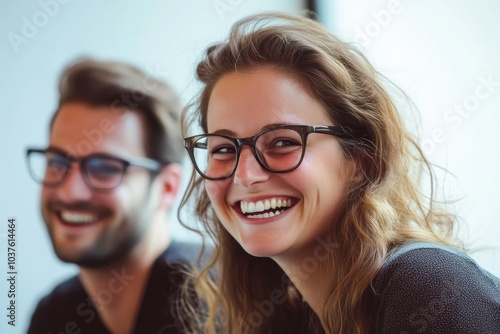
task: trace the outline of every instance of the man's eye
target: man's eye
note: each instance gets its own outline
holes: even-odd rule
[[[102,164],[98,166],[94,166],[94,170],[98,171],[102,173],[109,173],[107,174],[117,173],[121,171],[121,168],[115,165],[110,165]]]
[[[68,166],[68,164],[65,158],[61,156],[60,156],[50,155],[52,156],[47,156],[47,161],[46,161],[48,169],[49,168],[56,169],[60,169],[67,168]]]
[[[60,159],[55,159],[56,158],[52,159],[48,159],[47,162],[47,166],[52,167],[56,167],[58,168],[63,166],[66,165],[64,161]]]
[[[98,159],[88,161],[87,166],[89,173],[95,177],[103,177],[112,176],[123,172],[123,166],[121,163],[112,161],[106,161]]]

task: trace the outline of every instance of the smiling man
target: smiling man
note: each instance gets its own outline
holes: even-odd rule
[[[59,106],[51,121],[49,145],[45,148],[30,148],[27,152],[29,169],[33,179],[42,184],[41,199],[41,211],[55,252],[62,261],[77,264],[80,269],[78,275],[60,284],[48,295],[41,300],[32,318],[29,333],[175,333],[183,331],[175,316],[176,297],[183,280],[182,271],[198,253],[198,246],[171,240],[167,225],[167,215],[173,204],[180,185],[183,148],[178,117],[180,110],[176,95],[166,84],[150,77],[133,67],[123,63],[83,60],[69,66],[61,75],[59,87]]]

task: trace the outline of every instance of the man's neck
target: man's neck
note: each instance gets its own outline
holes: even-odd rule
[[[80,278],[87,293],[93,302],[102,321],[111,332],[123,334],[132,333],[138,316],[152,267],[155,261],[171,242],[167,231],[157,232],[152,235],[146,236],[124,260],[109,266],[98,268],[80,268]]]

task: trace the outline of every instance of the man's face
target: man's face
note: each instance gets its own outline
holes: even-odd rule
[[[157,206],[158,196],[150,192],[151,176],[148,170],[132,166],[127,169],[122,181],[117,187],[110,190],[97,190],[89,187],[83,177],[80,164],[74,163],[62,184],[53,187],[43,186],[41,196],[41,211],[49,232],[55,252],[61,260],[87,267],[95,267],[111,263],[127,255],[141,239],[151,222],[153,213]],[[145,157],[144,146],[145,129],[141,116],[137,113],[129,111],[118,112],[110,107],[94,107],[80,103],[69,103],[62,106],[52,126],[49,146],[77,157],[83,157],[94,154],[107,154],[127,160],[136,158]]]

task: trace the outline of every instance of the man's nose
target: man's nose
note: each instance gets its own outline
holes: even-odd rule
[[[58,191],[64,199],[73,201],[80,200],[88,200],[92,195],[92,190],[86,182],[83,175],[80,164],[74,164],[68,171],[66,176],[62,183],[58,187]]]

